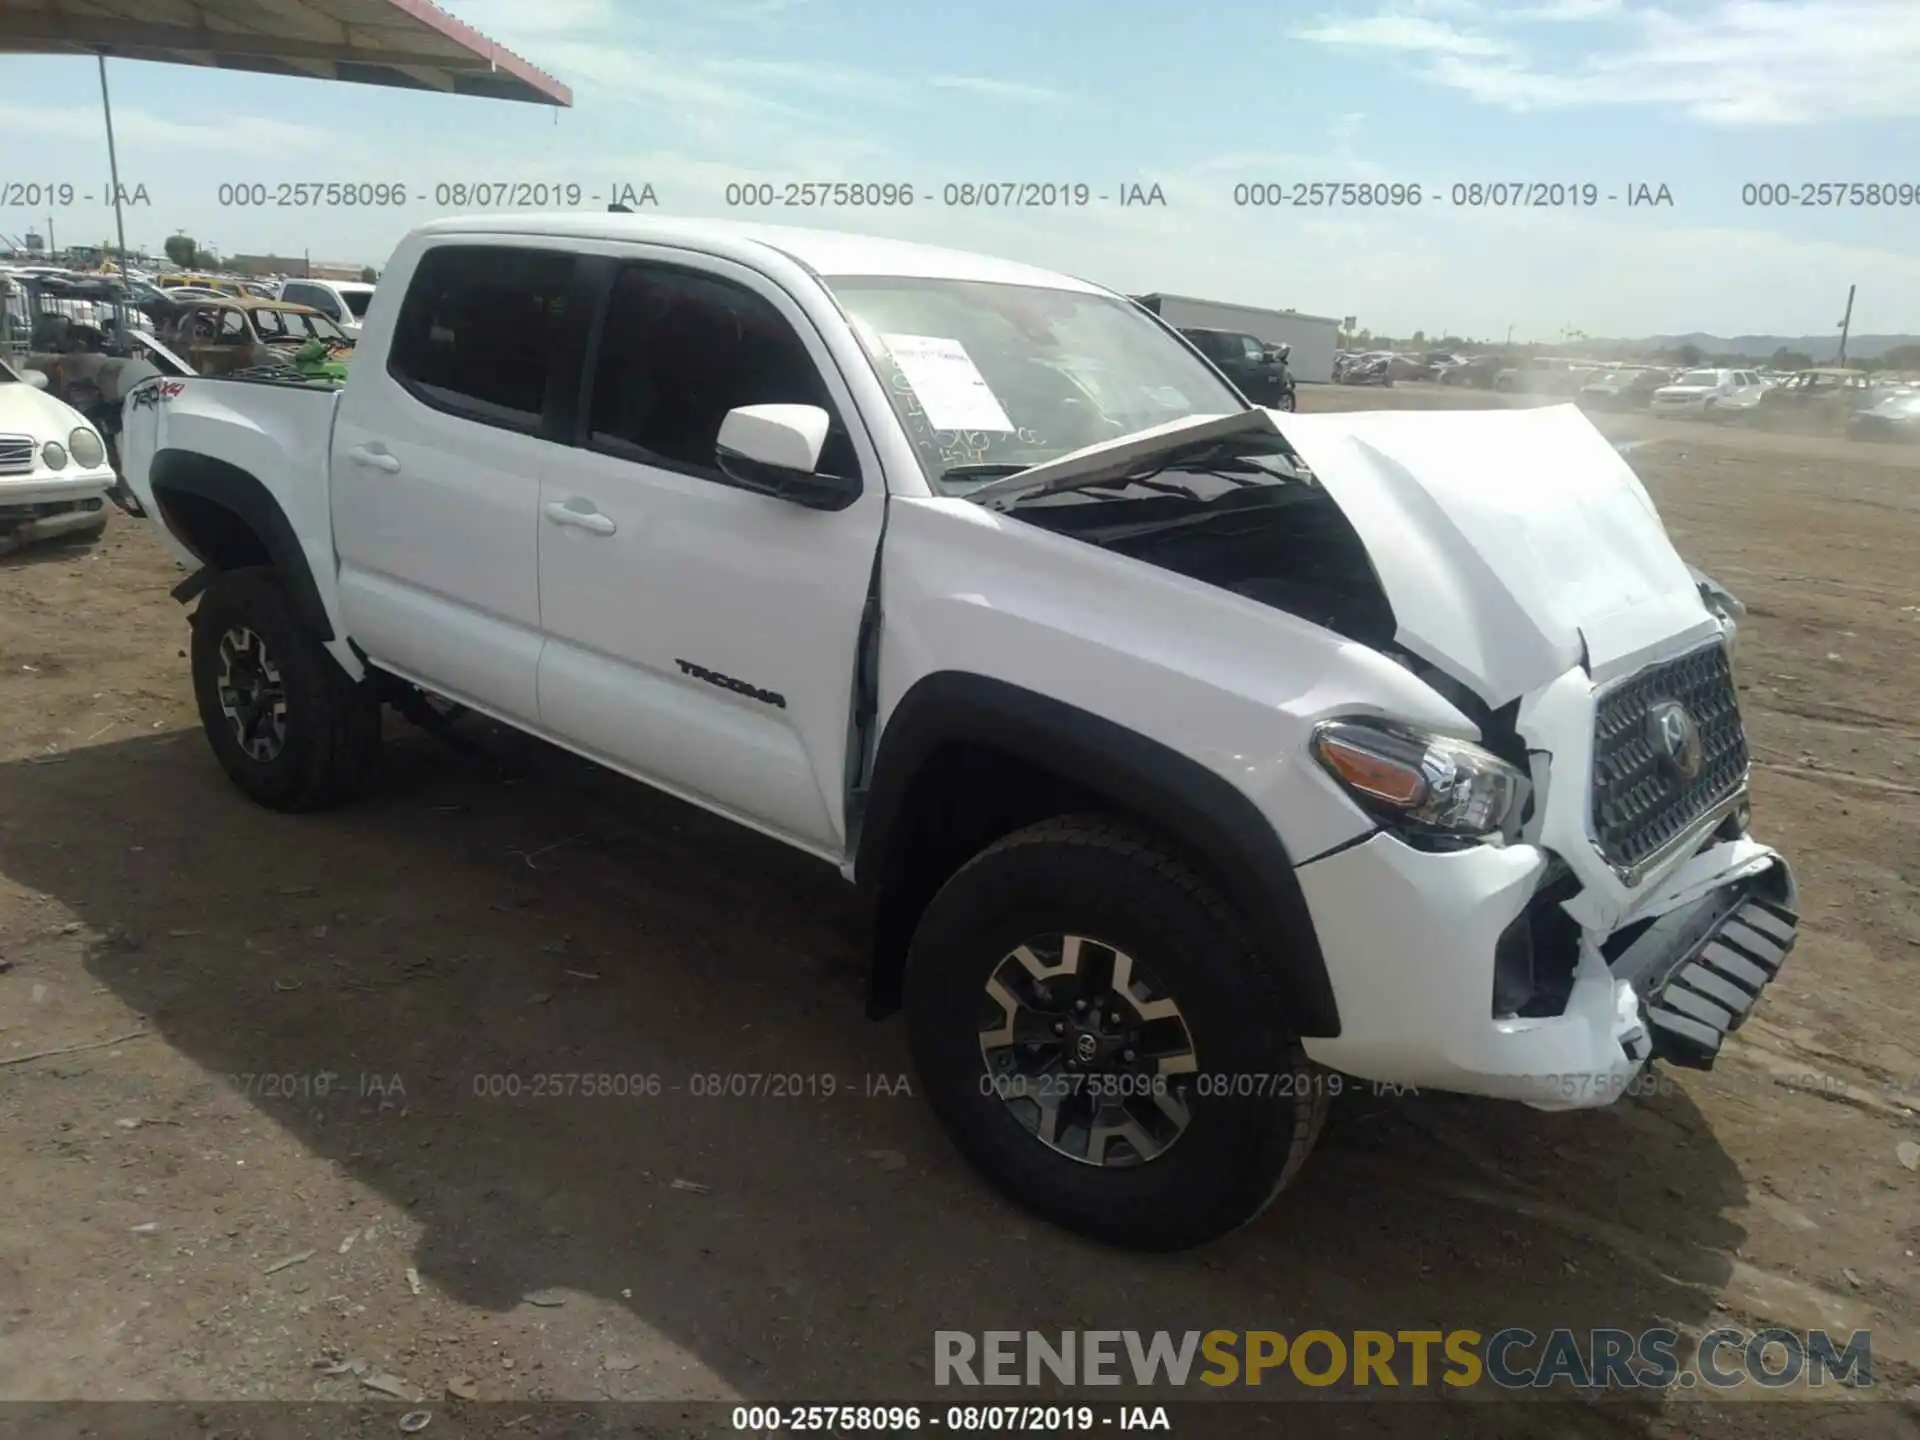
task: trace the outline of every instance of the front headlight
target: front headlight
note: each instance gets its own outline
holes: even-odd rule
[[[1479,745],[1367,720],[1324,721],[1313,732],[1312,746],[1316,759],[1365,807],[1404,828],[1442,832],[1458,836],[1486,836],[1505,831],[1518,816],[1529,783],[1525,774]]]
[[[89,427],[82,426],[74,428],[69,437],[68,448],[74,460],[83,467],[90,469],[99,466],[105,460],[105,447],[99,435]]]
[[[58,442],[49,440],[43,445],[41,451],[42,461],[47,468],[53,470],[63,469],[67,462],[67,452]]]

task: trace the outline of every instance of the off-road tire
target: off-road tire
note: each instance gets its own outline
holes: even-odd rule
[[[256,802],[271,809],[293,812],[319,809],[359,793],[375,766],[380,741],[381,707],[373,685],[353,682],[297,617],[278,574],[268,566],[223,571],[204,592],[192,620],[191,667],[196,700],[203,728],[219,763],[236,785]],[[220,699],[223,638],[238,630],[252,633],[274,663],[285,698],[284,738],[271,758],[260,758],[245,749]]]
[[[952,875],[927,908],[910,947],[904,982],[904,1009],[914,1061],[931,1105],[965,1156],[1003,1191],[1049,1220],[1117,1245],[1168,1252],[1207,1242],[1256,1218],[1294,1177],[1316,1141],[1328,1109],[1331,1075],[1309,1063],[1292,1028],[1270,959],[1255,952],[1230,906],[1207,880],[1150,834],[1120,820],[1085,814],[1047,820],[999,839]],[[1044,933],[1082,934],[1128,953],[1162,980],[1186,1016],[1201,1073],[1190,1092],[1191,1123],[1169,1147],[1145,1163],[1122,1168],[1091,1165],[1054,1150],[1020,1122],[994,1088],[980,1044],[979,1017],[985,981],[1015,948]]]

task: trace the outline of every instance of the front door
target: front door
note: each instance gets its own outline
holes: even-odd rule
[[[587,361],[575,449],[544,473],[540,496],[540,604],[546,640],[539,666],[540,717],[547,732],[627,771],[818,853],[838,857],[844,848],[846,771],[857,646],[881,531],[886,496],[877,459],[859,426],[847,429],[854,405],[818,334],[786,292],[749,269],[710,257],[691,265],[683,252],[669,260],[603,259],[596,346]],[[816,403],[835,417],[820,469],[862,475],[865,489],[850,507],[826,513],[738,488],[716,467],[714,445],[722,419],[733,407],[764,403]]]

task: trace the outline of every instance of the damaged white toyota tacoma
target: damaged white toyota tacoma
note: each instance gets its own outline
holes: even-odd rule
[[[128,482],[190,575],[193,683],[210,745],[233,781],[265,806],[305,810],[350,794],[374,768],[384,705],[442,696],[722,814],[831,863],[872,900],[871,1009],[902,1009],[923,1087],[959,1146],[992,1180],[1045,1216],[1116,1242],[1165,1249],[1206,1241],[1256,1216],[1306,1159],[1341,1076],[1574,1108],[1616,1101],[1652,1059],[1705,1067],[1754,1005],[1796,939],[1796,892],[1786,863],[1748,833],[1748,755],[1732,672],[1739,604],[1681,560],[1629,465],[1575,409],[1298,415],[1253,408],[1178,334],[1125,298],[1068,277],[970,255],[848,235],[618,215],[463,217],[411,233],[385,270],[344,388],[255,379],[153,380],[129,396],[122,445]]]

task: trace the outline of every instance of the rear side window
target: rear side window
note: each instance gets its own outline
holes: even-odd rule
[[[540,425],[564,320],[574,263],[570,254],[512,247],[476,245],[438,247],[423,254],[407,291],[389,353],[388,372],[423,403],[482,423],[532,432]]]
[[[344,299],[348,309],[355,318],[364,318],[369,303],[372,297],[372,292],[351,291],[344,294]]]

